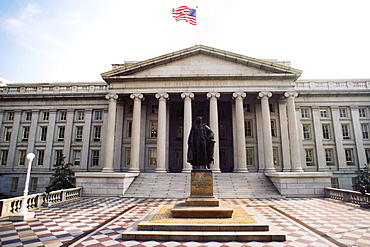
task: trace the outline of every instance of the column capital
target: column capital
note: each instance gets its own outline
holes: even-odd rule
[[[134,100],[135,99],[143,100],[144,99],[144,95],[140,93],[132,93],[130,96],[130,98]]]
[[[239,97],[243,99],[246,97],[246,93],[244,92],[235,92],[232,94],[232,98],[235,99],[239,98]]]
[[[193,100],[194,98],[194,93],[185,93],[185,92],[181,94],[181,98],[184,99],[188,97],[189,98]]]
[[[208,99],[209,99],[213,97],[215,97],[217,99],[221,98],[220,97],[220,93],[216,92],[210,92],[206,94],[207,98]]]
[[[169,98],[169,94],[167,93],[158,93],[154,96],[159,100],[161,99],[168,100]]]
[[[287,98],[294,98],[298,96],[298,93],[297,93],[293,91],[288,91],[284,93],[284,97]]]
[[[258,98],[262,98],[265,97],[269,98],[272,97],[272,93],[270,92],[262,92],[262,91],[258,93]]]
[[[104,97],[108,100],[117,100],[118,99],[118,95],[116,94],[108,94]]]

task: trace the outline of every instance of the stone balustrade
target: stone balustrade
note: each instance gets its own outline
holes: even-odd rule
[[[23,84],[19,85],[13,84],[0,88],[0,94],[49,94],[72,93],[89,93],[93,92],[97,93],[108,92],[107,85],[103,84],[96,84],[92,85],[88,84],[76,85],[65,85],[59,84],[37,85],[33,84],[27,85]]]
[[[295,82],[296,84],[296,90],[300,91],[301,90],[313,90],[311,89],[320,90],[326,90],[330,89],[337,90],[359,90],[370,89],[370,81],[368,80],[355,80],[351,81],[341,80],[326,81],[322,80],[318,81],[311,81],[299,80]]]
[[[34,209],[38,208],[47,203],[56,203],[71,200],[82,196],[82,187],[75,188],[62,190],[53,191],[48,194],[46,193],[42,193],[34,194],[27,196],[27,209]],[[22,202],[23,196],[19,196],[21,197],[17,197],[6,199],[0,200],[0,217],[9,216],[16,213],[20,210]]]
[[[370,193],[366,193],[363,197],[360,192],[356,191],[347,190],[339,189],[329,187],[325,187],[325,194],[327,198],[329,198],[346,202],[348,202],[356,204],[367,203],[370,207]]]

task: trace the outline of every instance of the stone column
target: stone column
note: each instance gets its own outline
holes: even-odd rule
[[[358,166],[360,169],[364,168],[364,165],[367,164],[366,155],[363,143],[363,138],[362,133],[361,124],[359,120],[360,119],[358,106],[352,106],[350,107],[353,126],[355,143],[356,143],[356,150],[358,158]]]
[[[246,96],[246,93],[242,92],[235,92],[232,96],[235,101],[235,115],[236,125],[235,123],[236,129],[233,131],[236,131],[236,143],[238,167],[237,172],[248,172],[246,161],[246,145],[245,136],[244,117],[243,104],[243,100]]]
[[[47,129],[46,142],[45,146],[49,148],[47,148],[45,149],[44,158],[44,167],[51,169],[53,168],[53,163],[52,156],[54,137],[55,129],[57,114],[57,110],[55,109],[51,109],[49,115],[49,121]]]
[[[65,161],[66,163],[70,162],[70,155],[72,139],[73,128],[75,113],[75,109],[68,109],[67,112],[67,117],[66,121],[67,121],[65,128],[64,143],[63,154],[65,157]]]
[[[317,165],[318,171],[325,171],[329,170],[326,164],[326,161],[322,137],[323,137],[322,127],[320,117],[320,109],[317,105],[312,107],[313,127],[313,135],[314,135],[316,150],[315,148],[317,160]]]
[[[136,173],[140,172],[139,168],[140,152],[140,143],[141,121],[141,102],[144,98],[143,94],[139,93],[135,93],[130,95],[130,98],[134,100],[133,111],[132,127],[131,144],[130,162],[130,166],[128,172],[131,172]]]
[[[183,122],[184,120],[183,127],[183,167],[182,172],[191,172],[192,168],[192,167],[187,161],[188,143],[187,145],[188,140],[188,136],[189,136],[192,124],[192,113],[191,102],[194,98],[194,93],[182,93],[181,96],[184,101],[184,113]]]
[[[264,172],[267,173],[276,172],[274,167],[273,160],[273,150],[272,143],[271,124],[270,114],[269,103],[269,99],[272,95],[272,93],[270,92],[261,92],[257,95],[261,100],[262,121],[263,135],[264,155],[264,159],[265,163]]]
[[[343,145],[343,141],[342,128],[340,120],[339,107],[337,106],[332,106],[331,109],[332,115],[332,119],[334,134],[335,145],[336,159],[337,157],[338,170],[347,170],[348,168],[346,162],[346,158]],[[335,155],[333,158],[335,159]]]
[[[14,115],[13,123],[12,127],[12,131],[10,139],[9,147],[16,147],[17,145],[17,140],[20,126],[22,110],[15,110]],[[6,168],[10,168],[18,165],[18,162],[16,160],[16,148],[9,148],[7,162]]]
[[[109,94],[105,96],[108,101],[109,99],[108,112],[107,130],[106,134],[105,151],[104,162],[104,166],[102,170],[102,172],[114,172],[113,166],[114,150],[114,135],[115,131],[116,111],[116,107],[118,96],[119,95],[113,94]]]
[[[87,171],[88,165],[89,156],[90,144],[91,132],[94,130],[90,127],[92,127],[92,109],[87,109],[85,112],[85,121],[84,125],[83,130],[82,142],[83,144],[81,152],[80,169],[80,171]]]
[[[214,93],[207,93],[207,98],[209,99],[210,103],[209,115],[210,117],[210,128],[213,130],[214,134],[214,138],[215,142],[214,147],[214,152],[213,156],[214,158],[214,162],[211,166],[211,170],[214,172],[220,172],[219,153],[219,134],[218,113],[218,104],[217,100],[219,99],[220,95],[221,94],[216,92],[216,93],[212,92]]]
[[[284,96],[286,97],[287,103],[288,126],[289,132],[290,149],[291,165],[291,172],[303,172],[303,170],[301,164],[299,138],[297,126],[297,122],[295,110],[295,105],[294,98],[298,96],[298,94],[294,92],[285,92]]]
[[[29,137],[27,150],[27,154],[30,153],[36,153],[37,156],[37,154],[34,149],[35,148],[35,144],[36,138],[37,128],[39,116],[39,110],[32,110],[31,124],[29,132]]]
[[[159,100],[158,109],[158,123],[157,144],[157,166],[155,170],[155,172],[160,172],[165,173],[166,171],[166,135],[166,101],[169,97],[170,96],[166,93],[159,93],[154,96]]]

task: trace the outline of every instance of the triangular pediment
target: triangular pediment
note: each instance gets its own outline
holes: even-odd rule
[[[257,59],[205,46],[201,45],[196,46],[140,62],[121,65],[117,68],[101,74],[104,80],[108,82],[119,79],[144,79],[164,77],[195,77],[202,78],[206,77],[210,78],[225,77],[278,77],[291,77],[293,80],[298,78],[301,75],[302,71],[290,67],[279,63],[270,61]]]

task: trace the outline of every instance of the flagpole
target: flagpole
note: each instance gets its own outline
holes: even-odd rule
[[[199,43],[199,26],[198,22],[199,24],[198,20],[197,15],[198,17],[198,6],[196,6],[196,17],[197,21],[196,26],[196,45],[200,44]]]

